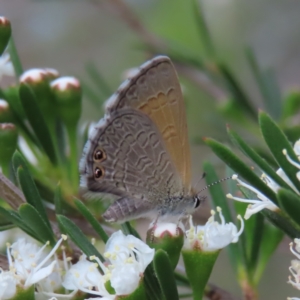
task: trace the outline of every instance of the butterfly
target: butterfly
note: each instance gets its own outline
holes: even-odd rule
[[[181,89],[176,71],[170,59],[165,56],[157,56],[139,67],[135,75],[123,82],[115,93],[108,100],[105,105],[105,115],[94,128],[85,146],[80,164],[80,185],[86,196],[100,196],[104,193],[114,195],[115,201],[111,204],[103,215],[104,219],[109,222],[121,222],[142,217],[158,218],[170,221],[174,218],[178,220],[184,216],[191,213],[200,205],[202,198],[193,189],[191,185],[191,166],[185,107]]]

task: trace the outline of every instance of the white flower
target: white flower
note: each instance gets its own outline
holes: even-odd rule
[[[109,276],[101,275],[101,274],[98,268],[98,264],[91,262],[87,260],[84,254],[77,263],[73,265],[67,272],[65,276],[64,280],[62,284],[66,289],[78,291],[79,290],[89,293],[101,296],[110,296],[106,289],[104,284],[109,278]],[[98,263],[100,263],[101,268],[104,273],[108,273],[106,267],[97,259]]]
[[[15,296],[17,288],[17,284],[19,283],[18,277],[12,272],[10,271],[6,271],[0,270],[0,299],[3,300],[10,299]]]
[[[251,186],[252,185],[247,184],[239,179],[237,175],[232,175],[232,179],[238,181],[239,185],[244,187],[255,193],[257,195],[258,199],[248,199],[237,197],[232,196],[234,195],[228,194],[226,196],[227,198],[235,200],[241,202],[248,203],[251,205],[248,205],[244,218],[248,219],[254,214],[266,208],[270,210],[274,211],[278,210],[278,207],[268,198],[258,190]],[[275,182],[265,175],[264,174],[263,179],[267,185],[275,191],[276,189],[278,190],[277,186]]]
[[[110,261],[112,266],[111,277],[111,285],[115,290],[117,295],[131,294],[138,286],[140,277],[153,259],[155,251],[143,242],[130,234],[126,236],[120,231],[113,233],[107,242],[105,249],[106,251],[104,255]]]
[[[6,54],[2,54],[2,56],[0,56],[0,80],[1,80],[3,76],[13,76],[15,75],[13,65],[11,61],[10,62],[10,57],[8,53],[4,53]]]
[[[232,223],[226,223],[220,207],[217,207],[221,223],[215,221],[215,211],[211,211],[212,215],[204,226],[194,226],[192,222],[192,217],[190,217],[190,229],[186,231],[186,238],[184,246],[187,249],[199,248],[204,251],[216,251],[221,249],[225,247],[231,243],[236,243],[244,228],[244,223],[240,215],[236,217],[241,221],[241,227],[239,231],[238,231],[236,226]]]
[[[111,235],[111,236],[107,242],[105,247],[105,251],[104,256],[110,260],[113,264],[124,263],[128,262],[128,260],[134,260],[137,264],[137,265],[141,272],[143,272],[153,259],[155,251],[142,241],[138,239],[132,235],[125,236],[120,229]]]
[[[42,280],[51,274],[56,264],[56,260],[53,260],[52,257],[64,239],[66,239],[66,236],[62,236],[62,237],[56,244],[52,250],[48,254],[45,250],[48,244],[47,242],[43,247],[39,247],[35,244],[27,242],[24,238],[19,239],[18,241],[7,247],[7,253],[10,269],[10,270],[14,270],[24,284],[25,288],[30,286]]]

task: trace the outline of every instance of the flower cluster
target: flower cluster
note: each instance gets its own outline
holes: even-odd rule
[[[95,257],[89,258],[97,261],[97,264],[89,262],[84,255],[80,261],[72,266],[67,272],[63,284],[66,289],[76,291],[81,291],[102,297],[101,299],[115,299],[115,295],[127,295],[131,293],[137,288],[146,268],[153,259],[154,255],[154,250],[147,246],[145,243],[131,235],[126,236],[120,231],[116,231],[106,243],[104,256],[108,260],[105,264]],[[110,283],[111,291],[107,287],[107,283]],[[103,274],[100,273],[99,266]]]
[[[154,250],[150,248],[140,240],[131,235],[126,236],[120,231],[113,233],[106,244],[104,257],[108,260],[103,263],[100,259],[94,256],[90,257],[91,260],[97,261],[97,263],[89,261],[84,254],[77,263],[72,265],[67,258],[63,247],[62,256],[62,260],[58,259],[55,253],[66,236],[63,235],[50,252],[47,252],[48,243],[41,247],[35,244],[28,242],[23,238],[12,244],[7,246],[7,254],[9,266],[9,271],[0,270],[0,300],[10,299],[15,296],[18,290],[25,290],[34,284],[37,297],[41,295],[54,298],[65,297],[70,298],[80,291],[101,297],[101,299],[115,299],[116,295],[126,295],[131,293],[137,288],[145,270],[149,263],[153,260],[154,254]],[[63,288],[72,292],[66,294],[57,294]]]
[[[235,200],[240,202],[249,203],[244,218],[248,219],[254,214],[264,209],[268,209],[274,211],[279,209],[272,201],[261,192],[252,186],[246,183],[239,179],[237,175],[233,175],[232,179],[237,181],[239,185],[251,191],[256,194],[258,199],[246,199],[234,196],[230,194],[227,194],[227,198]],[[268,176],[262,173],[261,178],[269,188],[271,188],[276,194],[280,187],[277,183]],[[285,173],[280,167],[276,172],[298,195],[299,193],[294,185]],[[283,155],[285,155],[288,161],[299,170],[296,175],[299,181],[300,180],[300,163],[293,161],[287,153],[286,149],[283,149]],[[300,155],[300,139],[294,145],[293,149],[298,158]]]

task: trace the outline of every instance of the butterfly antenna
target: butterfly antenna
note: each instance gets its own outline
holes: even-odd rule
[[[206,177],[206,173],[204,171],[201,177],[197,182],[195,186],[196,188],[198,185],[201,181],[202,180]]]
[[[207,185],[197,193],[199,194],[205,190],[213,186],[214,185],[218,184],[227,180],[232,179],[232,176],[229,177],[220,179],[214,182]]]

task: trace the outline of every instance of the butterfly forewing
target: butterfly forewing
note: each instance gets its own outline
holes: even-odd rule
[[[172,63],[168,57],[159,56],[141,66],[138,73],[126,82],[122,84],[117,93],[108,100],[106,107],[107,111],[111,112],[129,107],[135,108],[147,114],[156,125],[162,134],[165,145],[182,180],[182,183],[185,188],[186,192],[190,192],[191,176],[190,152],[188,138],[186,116],[185,108],[182,93],[176,72]]]

